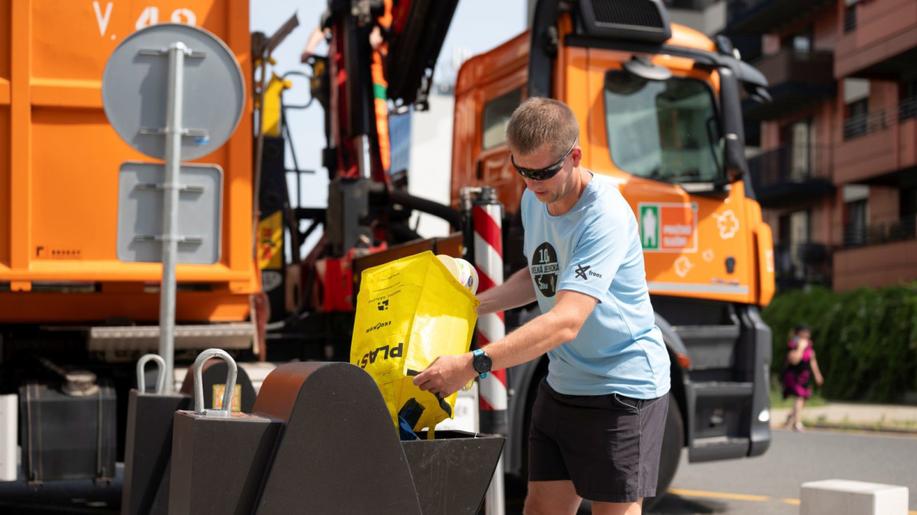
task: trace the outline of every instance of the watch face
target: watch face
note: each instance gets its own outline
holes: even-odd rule
[[[473,362],[473,369],[480,374],[486,373],[491,371],[492,361],[490,357],[485,354],[474,355]]]

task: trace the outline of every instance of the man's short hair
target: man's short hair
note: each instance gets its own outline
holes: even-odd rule
[[[579,135],[579,126],[573,111],[564,103],[550,98],[538,97],[533,97],[526,100],[515,109],[508,123],[506,130],[506,135],[508,143],[513,149],[521,154],[528,154],[534,151],[546,143],[550,145],[553,154],[559,155],[567,151]]]

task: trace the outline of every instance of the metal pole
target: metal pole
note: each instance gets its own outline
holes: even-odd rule
[[[366,179],[371,179],[371,151],[369,139],[367,135],[360,135],[355,138],[355,145],[357,148],[358,170],[361,178]]]
[[[174,392],[174,335],[176,296],[176,284],[175,269],[177,258],[178,227],[179,177],[181,162],[181,156],[183,96],[183,70],[184,58],[191,52],[184,43],[178,41],[169,46],[169,85],[167,101],[165,136],[165,178],[163,187],[162,279],[160,305],[160,329],[159,354],[164,359],[165,365],[163,372],[166,379],[164,393],[168,394]]]
[[[501,452],[491,483],[486,493],[485,500],[485,511],[486,515],[505,515],[505,509],[504,471],[504,459],[503,452]]]

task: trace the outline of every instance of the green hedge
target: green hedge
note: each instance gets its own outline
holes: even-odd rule
[[[881,402],[899,402],[905,393],[917,391],[917,282],[909,285],[838,293],[822,288],[786,292],[776,296],[762,314],[772,330],[774,351],[772,369],[775,374],[781,370],[785,361],[787,339],[792,328],[801,323],[810,326],[818,362],[826,380],[821,393],[830,399]]]

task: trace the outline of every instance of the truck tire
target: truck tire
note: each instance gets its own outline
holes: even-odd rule
[[[657,485],[657,496],[648,502],[648,507],[652,507],[667,491],[676,473],[679,464],[684,443],[684,428],[682,415],[675,397],[670,395],[665,430],[661,452]]]

